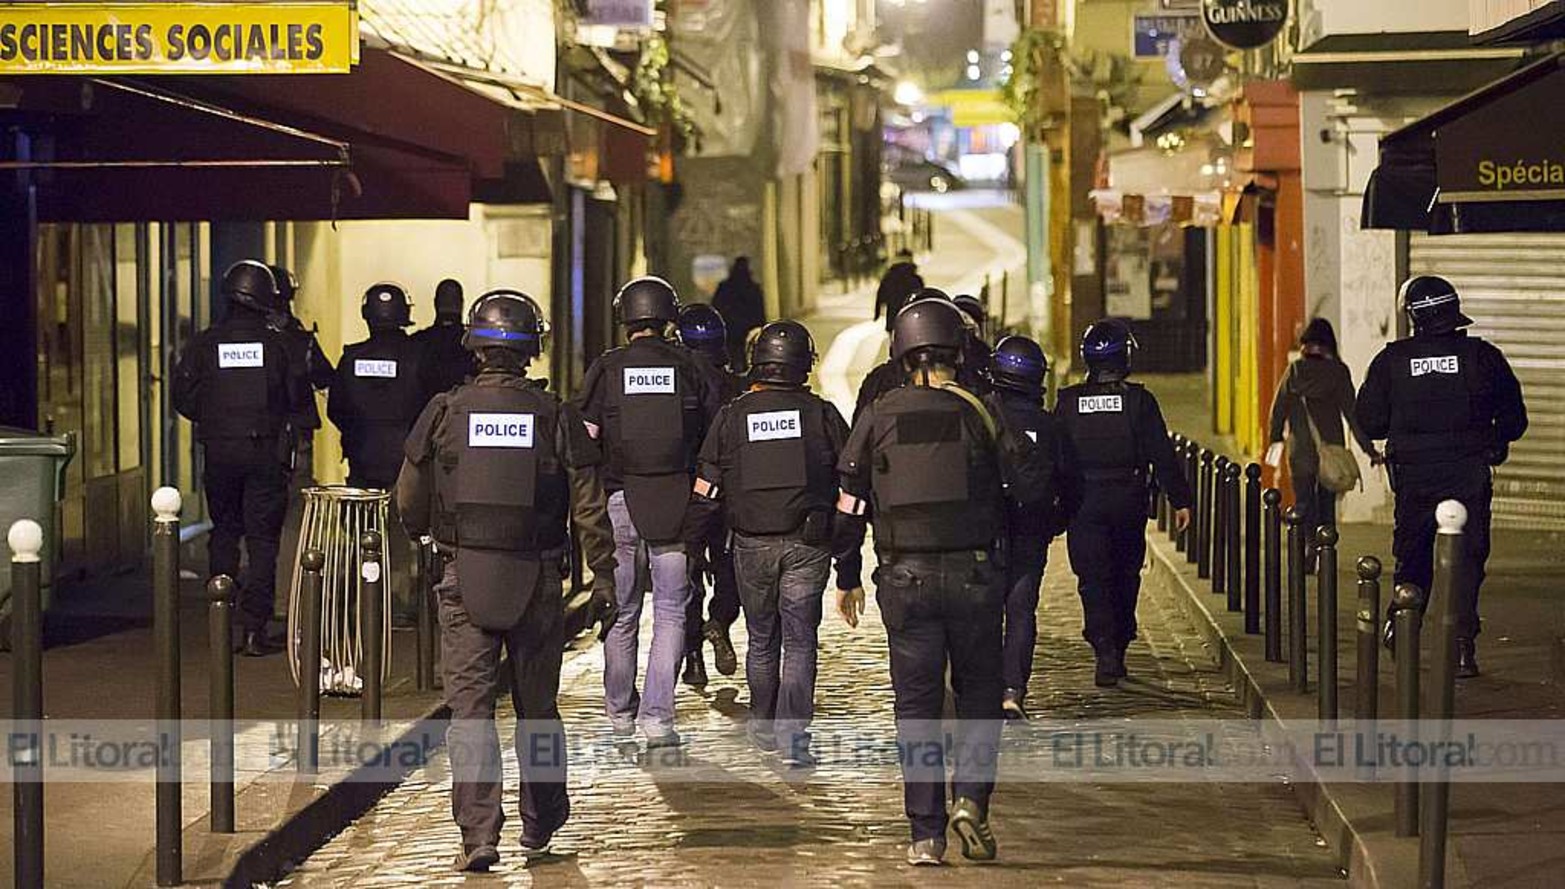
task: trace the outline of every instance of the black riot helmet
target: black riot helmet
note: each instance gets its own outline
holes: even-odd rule
[[[385,328],[404,327],[411,325],[412,302],[404,288],[395,283],[383,282],[373,285],[365,291],[361,306],[361,316],[372,330]]]
[[[626,326],[638,325],[653,326],[660,322],[664,324],[677,321],[680,306],[677,294],[673,287],[664,279],[653,276],[646,276],[630,281],[621,288],[615,297],[614,306],[620,324]]]
[[[280,299],[285,303],[291,302],[295,297],[299,289],[299,283],[295,275],[288,269],[279,265],[269,266],[278,287]]]
[[[980,339],[984,336],[987,322],[987,312],[983,304],[977,297],[966,294],[959,294],[952,298],[952,302],[970,321]]]
[[[1415,335],[1443,333],[1453,331],[1472,324],[1472,320],[1461,311],[1460,298],[1454,286],[1446,279],[1436,276],[1420,275],[1409,279],[1400,287],[1399,300],[1412,325]]]
[[[232,303],[262,314],[271,314],[282,311],[285,307],[276,276],[266,264],[256,260],[242,260],[231,265],[224,274],[221,287],[222,292]]]
[[[891,336],[891,353],[893,360],[904,363],[907,358],[923,350],[938,350],[952,354],[945,356],[954,364],[962,346],[966,325],[963,315],[950,300],[939,298],[944,295],[932,288],[925,288],[903,307],[894,320]]]
[[[462,284],[454,279],[447,278],[440,281],[437,285],[434,298],[434,304],[437,321],[460,321],[462,314],[462,307],[464,294]]]
[[[1081,344],[1081,356],[1091,375],[1099,379],[1121,379],[1130,372],[1133,353],[1139,346],[1129,326],[1122,320],[1110,318],[1098,321],[1088,326],[1084,333]]]
[[[1024,395],[1030,398],[1041,398],[1048,367],[1046,356],[1038,343],[1020,334],[1003,337],[993,350],[989,372],[995,387]]]
[[[548,327],[538,303],[528,294],[515,290],[501,289],[488,292],[475,301],[468,312],[467,327],[462,339],[463,348],[476,353],[497,348],[516,352],[526,359],[536,358],[541,352]]]
[[[754,381],[796,386],[803,386],[817,359],[812,336],[802,324],[791,320],[781,320],[768,323],[759,332],[750,346],[749,357],[749,376]]]
[[[729,360],[726,343],[727,339],[727,328],[722,315],[713,307],[704,303],[692,303],[679,309],[677,324],[681,341],[687,347],[705,355],[720,367],[727,367]]]

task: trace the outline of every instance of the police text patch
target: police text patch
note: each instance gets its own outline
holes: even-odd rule
[[[623,368],[623,387],[625,395],[658,394],[675,394],[675,372],[673,367],[654,367],[650,368]]]
[[[1038,440],[1038,435],[1036,431],[1031,429],[1022,430],[1032,443],[1036,444]]]
[[[368,377],[393,379],[397,377],[397,360],[356,359],[354,363],[354,376],[359,377]]]
[[[534,425],[535,415],[530,413],[474,413],[469,415],[469,447],[534,448]]]
[[[220,369],[238,368],[259,368],[264,366],[264,345],[258,341],[249,343],[238,343],[218,344],[218,363]]]
[[[1079,396],[1078,401],[1078,414],[1084,414],[1107,412],[1118,413],[1123,411],[1122,395],[1094,395],[1092,396]]]
[[[758,413],[747,415],[748,441],[752,442],[802,438],[800,411],[796,409]]]
[[[1413,378],[1433,373],[1444,374],[1456,374],[1460,373],[1458,356],[1445,356],[1414,358],[1410,358],[1410,373]]]

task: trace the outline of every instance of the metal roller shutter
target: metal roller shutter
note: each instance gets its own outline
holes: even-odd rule
[[[1453,282],[1461,294],[1464,311],[1475,320],[1473,331],[1502,349],[1522,383],[1530,418],[1529,431],[1512,449],[1509,461],[1497,470],[1494,510],[1496,524],[1543,529],[1565,530],[1565,234],[1454,235],[1434,236],[1414,234],[1410,242],[1409,265],[1412,274],[1437,274]]]

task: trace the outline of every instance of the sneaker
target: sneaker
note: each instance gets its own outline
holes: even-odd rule
[[[729,635],[729,627],[713,620],[707,620],[703,626],[703,635],[714,647],[714,666],[721,675],[732,676],[736,674],[738,666],[737,655]]]
[[[647,750],[677,748],[683,745],[683,738],[673,729],[669,729],[665,732],[647,735],[646,744]]]
[[[686,656],[682,680],[686,685],[697,688],[705,687],[708,682],[708,676],[702,652],[698,649]]]
[[[1002,709],[1006,720],[1023,721],[1027,720],[1029,716],[1024,706],[1025,691],[1008,687],[1005,691],[1002,701]]]
[[[984,861],[994,860],[997,855],[997,844],[986,818],[980,815],[978,804],[973,799],[963,797],[957,800],[951,819],[951,824],[962,844],[963,856],[971,860]]]
[[[760,751],[766,753],[776,753],[780,749],[774,734],[767,732],[760,732],[747,727],[746,733],[751,743]]]
[[[486,873],[501,859],[495,844],[484,844],[470,845],[464,844],[463,850],[456,858],[455,869],[459,872]]]
[[[911,842],[907,848],[906,859],[909,865],[916,866],[943,866],[947,845],[946,841],[942,836]]]
[[[1475,642],[1470,639],[1458,639],[1457,644],[1457,659],[1455,673],[1456,678],[1460,679],[1475,678],[1481,674],[1476,659]]]
[[[784,763],[793,768],[800,769],[806,769],[813,768],[819,765],[819,759],[813,752],[808,741],[801,739],[790,746],[789,750],[782,757]]]

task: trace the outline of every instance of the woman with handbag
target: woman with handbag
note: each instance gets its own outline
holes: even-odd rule
[[[1281,380],[1271,411],[1267,465],[1280,466],[1286,430],[1288,460],[1301,526],[1306,529],[1306,566],[1313,573],[1315,550],[1314,528],[1335,524],[1336,497],[1359,484],[1359,466],[1346,446],[1343,425],[1344,420],[1361,449],[1377,464],[1381,457],[1354,420],[1355,388],[1349,368],[1337,357],[1337,341],[1331,324],[1325,318],[1312,318],[1300,338],[1300,357],[1291,363]]]

